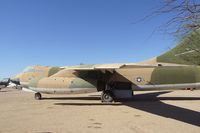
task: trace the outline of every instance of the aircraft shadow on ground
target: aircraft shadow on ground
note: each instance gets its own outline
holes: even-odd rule
[[[169,91],[167,92],[156,92],[144,94],[139,94],[134,96],[134,99],[124,100],[123,99],[121,103],[106,104],[98,103],[55,103],[55,105],[61,105],[84,106],[105,106],[109,105],[116,106],[121,106],[125,105],[129,107],[144,111],[150,113],[161,116],[167,118],[169,118],[183,122],[196,126],[200,126],[200,112],[195,111],[188,109],[179,107],[172,105],[167,104],[159,100],[200,100],[200,98],[196,97],[157,97],[162,94],[169,93]],[[62,98],[67,100],[69,99],[72,100],[98,100],[101,98],[96,98],[93,96],[88,98],[86,97],[80,97],[66,98]]]
[[[80,106],[122,106],[123,104],[119,103],[115,104],[117,103],[108,103],[110,104],[103,103],[105,104],[99,103],[56,103],[53,105],[67,105]]]
[[[4,91],[0,90],[0,94],[1,92],[4,93],[2,92],[7,92],[9,91]]]
[[[94,101],[100,100],[100,97],[96,97],[92,96],[93,97],[88,96],[90,97],[53,97],[47,98],[43,98],[43,100],[96,100]]]
[[[135,102],[123,102],[123,104],[129,107],[137,109],[150,113],[164,117],[169,118],[183,122],[197,126],[200,126],[200,112],[195,111],[188,109],[179,107],[162,102],[159,100],[200,100],[200,98],[194,97],[195,98],[191,97],[156,97],[158,96],[165,93],[169,93],[167,92],[155,92],[157,93],[143,94],[137,95],[135,98]],[[151,101],[156,100],[153,102]]]

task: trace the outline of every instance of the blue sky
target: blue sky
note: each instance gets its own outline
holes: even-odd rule
[[[44,65],[57,66],[74,65],[82,63],[88,64],[101,63],[110,63],[133,62],[141,61],[153,57],[162,53],[170,47],[174,46],[176,42],[172,36],[158,31],[159,26],[165,23],[169,16],[161,16],[146,20],[142,22],[134,23],[152,12],[152,9],[160,5],[160,0],[76,0],[6,0],[0,0],[0,55],[1,59],[0,66],[0,77],[8,77],[16,74],[23,70],[26,66],[35,65]]]

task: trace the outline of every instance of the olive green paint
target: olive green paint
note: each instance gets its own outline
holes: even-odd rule
[[[53,75],[62,69],[62,68],[57,67],[54,67],[50,68],[50,69],[48,73],[48,77]]]
[[[181,66],[177,67],[160,67],[155,69],[152,74],[150,83],[148,84],[172,84],[187,83],[191,83],[200,82],[200,67],[196,66]]]
[[[160,56],[157,57],[157,61],[159,62],[172,63],[181,64],[196,65],[200,65],[200,33],[200,29],[198,30],[197,30],[192,33],[184,38],[181,43],[174,48]]]
[[[96,88],[94,84],[96,84],[96,82],[94,81],[89,81],[91,82],[81,79],[82,78],[77,78],[73,80],[69,87],[70,88]]]
[[[38,77],[40,78],[35,78],[30,81],[29,84],[30,87],[37,87],[39,80],[43,78],[44,77]]]

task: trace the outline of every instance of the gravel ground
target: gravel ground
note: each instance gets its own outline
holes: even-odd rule
[[[185,90],[176,91],[172,92],[168,91],[156,92],[137,92],[134,99],[126,101],[109,104],[102,104],[100,101],[100,93],[96,93],[75,95],[43,95],[44,99],[39,101],[34,100],[32,93],[7,88],[0,91],[0,133],[79,133],[134,133],[173,133],[171,132],[180,133],[200,133],[200,91],[198,90],[193,91]]]

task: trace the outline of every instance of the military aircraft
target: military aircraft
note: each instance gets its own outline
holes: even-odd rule
[[[26,81],[27,89],[35,93],[35,99],[39,100],[42,98],[41,93],[52,94],[67,94],[88,93],[93,92],[102,91],[101,100],[103,102],[111,102],[117,98],[121,98],[124,96],[132,96],[134,91],[157,90],[167,90],[171,89],[174,90],[186,88],[200,88],[200,45],[199,41],[196,41],[195,37],[198,37],[200,32],[198,31],[197,33],[193,33],[188,37],[184,39],[181,43],[174,48],[163,54],[157,57],[155,57],[149,60],[137,63],[104,64],[84,65],[73,66],[69,66],[58,68],[52,68],[57,71],[53,71],[50,75],[51,68],[47,67],[43,70],[44,69],[35,69],[37,68],[28,69],[28,71],[17,76],[22,84],[24,80]]]
[[[10,82],[10,78],[5,78],[1,80],[0,81],[0,91],[2,88],[6,88],[9,84]]]
[[[17,86],[15,87],[19,89],[25,88],[28,88],[28,85],[31,80],[47,77],[48,77],[56,73],[60,70],[64,68],[55,67],[51,67],[47,66],[34,65],[36,66],[30,66],[25,68],[22,72],[22,73],[19,74],[11,78],[10,78],[9,82],[13,83]]]

